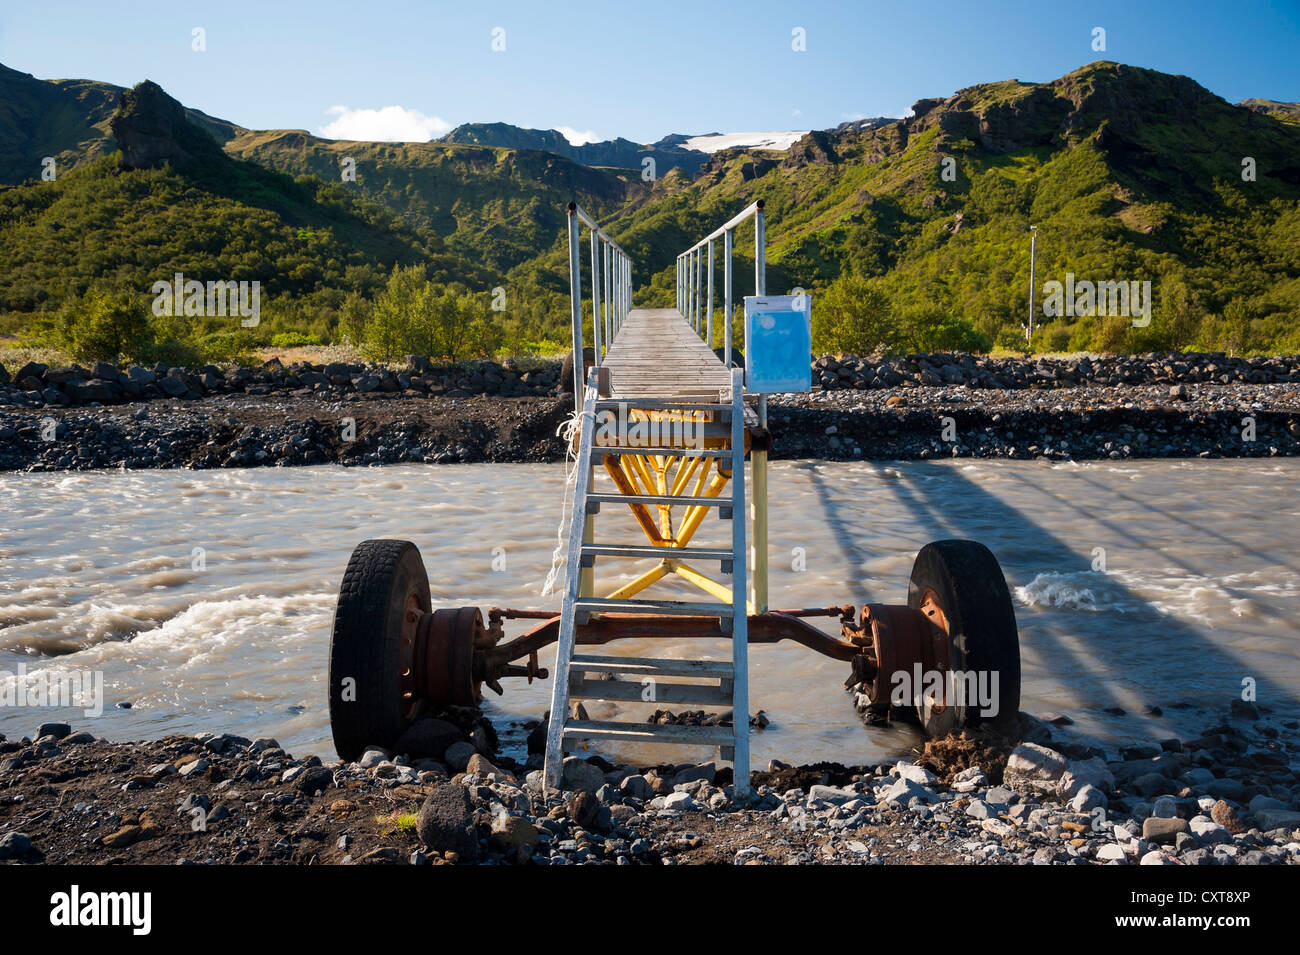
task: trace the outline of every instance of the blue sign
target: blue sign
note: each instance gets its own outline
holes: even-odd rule
[[[745,296],[744,349],[746,369],[746,392],[753,393],[811,392],[811,302],[808,294],[785,296]]]

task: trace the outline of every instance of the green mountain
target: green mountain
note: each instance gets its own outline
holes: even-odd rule
[[[153,282],[180,272],[195,280],[258,280],[270,298],[312,300],[337,305],[347,291],[375,294],[395,265],[426,264],[433,280],[492,284],[495,272],[450,253],[437,235],[415,228],[385,207],[311,177],[295,177],[228,156],[207,130],[193,123],[188,112],[152,82],[146,82],[121,94],[120,105],[107,122],[107,135],[118,150],[105,155],[101,146],[57,179],[0,188],[0,310],[27,312],[54,305],[92,287],[147,293]]]
[[[692,175],[708,157],[707,153],[682,146],[685,136],[669,136],[654,144],[642,145],[623,138],[578,145],[574,145],[558,130],[527,129],[504,123],[474,123],[460,125],[442,137],[441,142],[494,146],[520,150],[539,150],[559,155],[587,166],[625,168],[642,172],[645,158],[653,158],[656,177],[678,167]]]
[[[1133,350],[1188,347],[1300,348],[1300,132],[1295,105],[1253,99],[1234,107],[1187,77],[1099,61],[1049,83],[996,81],[916,103],[907,119],[861,121],[807,134],[787,151],[727,149],[644,182],[635,168],[594,168],[558,133],[495,125],[462,126],[445,141],[417,144],[333,142],[298,131],[249,131],[167,102],[173,134],[165,144],[149,140],[150,123],[114,123],[113,96],[137,113],[129,94],[85,81],[42,81],[3,69],[0,110],[0,173],[11,182],[35,178],[41,155],[64,155],[73,172],[0,191],[0,309],[45,308],[92,283],[134,285],[173,268],[263,279],[285,294],[331,309],[346,290],[372,295],[393,264],[427,262],[432,278],[481,290],[503,280],[528,336],[563,341],[567,334],[565,204],[576,197],[634,257],[639,303],[671,304],[675,255],[758,197],[767,205],[768,291],[813,290],[815,332],[823,344],[846,342],[837,325],[869,322],[907,328],[958,328],[958,341],[1014,344],[1028,310],[1030,225],[1036,226],[1038,299],[1048,280],[1151,281],[1154,313],[1151,325],[1067,316],[1043,325],[1040,347]],[[751,291],[752,226],[737,234],[736,298]],[[341,181],[346,159],[355,160],[356,182]],[[682,137],[668,137],[651,148],[681,148]],[[120,148],[126,168],[109,155]]]
[[[566,227],[565,204],[575,199],[596,216],[605,217],[625,207],[632,197],[645,191],[637,175],[613,170],[594,169],[546,152],[438,142],[418,143],[374,143],[322,140],[303,131],[243,132],[224,144],[229,155],[297,176],[309,174],[326,182],[341,183],[345,158],[355,160],[355,182],[345,186],[384,204],[418,228],[425,228],[443,238],[451,251],[492,269],[505,270],[535,256],[539,249],[549,248]]]
[[[767,204],[768,292],[825,288],[841,276],[856,275],[872,282],[899,309],[934,310],[964,319],[993,339],[1018,330],[1026,312],[1029,281],[1029,226],[1037,225],[1037,284],[1067,274],[1098,281],[1151,280],[1155,291],[1157,325],[1172,318],[1159,312],[1189,296],[1208,314],[1236,306],[1268,336],[1300,328],[1300,129],[1251,108],[1234,107],[1188,78],[1099,61],[1050,83],[1000,82],[971,87],[945,99],[921,99],[909,118],[888,124],[810,133],[784,154],[716,153],[693,181],[669,177],[657,184],[654,197],[614,218],[606,227],[653,278],[641,297],[662,304],[672,303],[676,254],[758,197]],[[752,291],[751,273],[740,267],[737,295]],[[752,233],[740,234],[736,248],[745,253]]]
[[[15,184],[42,176],[44,157],[54,157],[58,174],[78,168],[114,151],[117,147],[109,125],[125,90],[121,87],[89,80],[40,80],[0,64],[0,184]],[[211,117],[197,110],[185,108],[184,113],[188,120],[206,131],[219,142],[225,142],[243,130],[232,123]]]

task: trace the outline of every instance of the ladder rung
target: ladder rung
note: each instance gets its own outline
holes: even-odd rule
[[[733,409],[730,403],[693,402],[688,400],[664,399],[643,399],[629,398],[627,399],[600,399],[595,404],[595,410],[619,410],[623,408],[630,410],[664,410],[673,411],[677,410],[690,412],[705,411],[730,413]]]
[[[694,547],[676,547],[645,545],[619,545],[585,544],[582,548],[582,556],[648,559],[684,559],[729,561],[735,558],[730,549]]]
[[[620,680],[585,680],[576,678],[569,681],[569,699],[590,699],[625,702],[642,702],[674,705],[687,704],[731,707],[733,699],[731,685],[668,683],[656,680],[652,686],[641,682]]]
[[[573,655],[570,669],[588,672],[619,673],[640,676],[679,676],[709,678],[730,678],[734,672],[732,660],[695,660],[589,655]]]
[[[586,498],[587,502],[615,504],[623,503],[628,504],[638,503],[642,504],[672,506],[715,506],[729,508],[735,506],[731,495],[714,497],[681,495],[681,496],[607,493],[600,493],[589,493]]]
[[[715,458],[732,458],[732,449],[710,449],[659,447],[601,446],[593,445],[591,452],[593,460],[602,454],[615,454],[619,455],[628,454],[674,456],[708,457]]]
[[[662,615],[681,616],[712,616],[728,618],[733,617],[733,608],[731,604],[712,602],[693,602],[662,600],[616,599],[610,598],[582,598],[575,602],[575,613],[579,615],[586,613],[651,611]]]
[[[632,723],[605,721],[570,721],[564,726],[563,739],[608,740],[619,740],[687,745],[730,746],[735,740],[734,728],[722,726],[699,726],[668,724]]]

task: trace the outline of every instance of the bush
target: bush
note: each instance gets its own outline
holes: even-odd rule
[[[69,300],[59,311],[53,327],[54,343],[77,361],[91,362],[96,361],[140,360],[148,354],[155,340],[144,298],[126,292],[108,293],[93,291],[81,298]]]
[[[936,305],[921,305],[902,310],[899,322],[902,339],[906,350],[916,352],[988,352],[993,345],[989,336],[977,330],[968,320],[947,314],[944,309]]]
[[[880,350],[891,352],[903,350],[906,338],[894,320],[889,301],[877,281],[854,275],[845,275],[836,280],[815,301],[813,312],[813,349],[819,353],[836,352],[867,354]]]
[[[295,332],[286,332],[273,335],[271,339],[271,345],[276,348],[287,348],[311,346],[318,346],[322,344],[321,340],[318,335]]]

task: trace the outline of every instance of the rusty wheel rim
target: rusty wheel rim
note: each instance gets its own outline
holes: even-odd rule
[[[420,712],[423,702],[416,686],[417,653],[419,649],[418,632],[422,618],[428,615],[417,592],[410,592],[405,601],[399,635],[399,686],[401,711],[405,719],[411,720]]]
[[[928,694],[922,694],[923,719],[929,722],[929,714],[942,715],[948,710],[947,690],[948,686],[948,674],[951,668],[950,624],[938,595],[933,589],[927,588],[922,595],[918,609],[929,621],[934,628],[934,645],[932,651],[936,666],[944,675],[944,681],[941,685],[941,697],[936,700]]]

